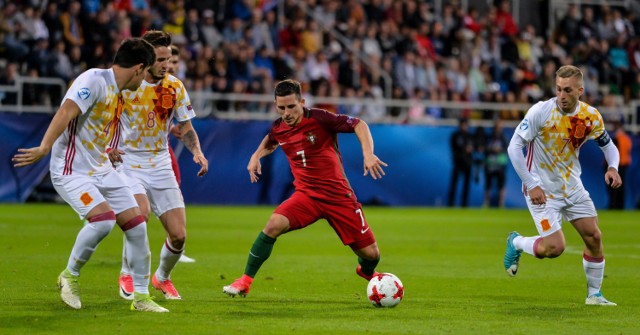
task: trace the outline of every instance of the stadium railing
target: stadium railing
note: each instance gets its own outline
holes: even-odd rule
[[[15,112],[19,113],[26,112],[49,113],[55,113],[61,99],[65,94],[67,86],[64,80],[59,78],[47,77],[16,76],[13,85],[0,85],[0,112]],[[25,101],[24,93],[25,91],[25,85],[35,85],[37,90],[37,94],[42,97],[44,103],[36,104],[32,101]],[[4,104],[1,102],[11,94],[15,94],[16,104]]]
[[[532,104],[518,103],[461,102],[403,99],[385,99],[381,97],[361,98],[345,98],[304,96],[307,106],[331,106],[336,109],[340,109],[350,115],[360,117],[370,123],[403,124],[403,123],[420,125],[447,126],[456,125],[461,116],[469,117],[473,126],[492,127],[495,114],[517,112],[519,117],[505,119],[505,127],[515,127]],[[192,91],[189,95],[197,117],[204,118],[211,117],[230,120],[274,120],[273,95],[223,93],[200,91]],[[37,78],[18,76],[14,85],[0,86],[0,101],[8,94],[17,94],[16,104],[0,104],[0,112],[16,112],[55,113],[66,90],[66,83],[58,78]],[[634,134],[640,133],[639,115],[640,111],[640,100],[632,100],[626,105],[613,108],[597,107],[606,120],[624,117],[626,130]],[[30,84],[52,86],[60,90],[60,94],[49,98],[46,104],[34,105],[23,100],[24,86]],[[441,115],[436,118],[426,111],[430,109],[439,110]],[[42,95],[53,90],[42,90]],[[417,114],[409,111],[419,110]]]

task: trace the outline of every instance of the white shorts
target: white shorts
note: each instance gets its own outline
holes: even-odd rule
[[[130,168],[118,169],[133,191],[133,194],[144,194],[148,196],[152,212],[158,217],[172,209],[185,207],[183,197],[178,185],[175,175],[171,167],[155,169],[151,172],[146,169],[134,169]]]
[[[588,217],[596,217],[597,213],[594,205],[587,191],[583,190],[567,198],[552,199],[548,198],[545,205],[536,205],[532,204],[529,196],[526,197],[528,207],[540,236],[545,237],[550,235],[562,228],[563,219],[570,222],[577,219]]]
[[[131,208],[138,207],[137,203],[130,188],[122,177],[114,170],[105,174],[96,176],[72,175],[56,176],[52,176],[52,182],[57,192],[79,215],[81,219],[85,219],[87,214],[95,207],[106,200],[116,214],[123,212]]]

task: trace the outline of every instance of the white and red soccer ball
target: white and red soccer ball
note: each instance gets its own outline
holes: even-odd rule
[[[370,302],[376,307],[394,307],[402,301],[404,294],[404,286],[398,277],[390,273],[380,273],[371,279],[367,287],[367,296]]]

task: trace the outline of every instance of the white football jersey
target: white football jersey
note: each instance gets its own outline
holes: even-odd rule
[[[182,82],[171,74],[157,83],[150,83],[143,81],[141,86],[135,91],[122,91],[125,99],[125,107],[120,119],[120,128],[121,134],[119,141],[118,148],[124,151],[123,161],[126,169],[133,168],[155,168],[172,164],[168,150],[168,137],[170,127],[174,118],[178,121],[186,121],[192,119],[195,115],[190,103],[189,97]]]
[[[601,114],[593,107],[580,101],[572,113],[565,113],[557,106],[556,97],[546,101],[539,102],[530,108],[525,117],[514,132],[528,142],[526,149],[526,161],[528,170],[536,181],[541,185],[548,198],[565,198],[585,189],[580,179],[581,169],[579,158],[579,149],[588,139],[608,140],[608,136],[605,130]]]
[[[106,154],[106,149],[113,137],[117,127],[119,110],[122,110],[124,102],[121,97],[115,79],[113,69],[90,69],[79,75],[68,90],[62,101],[69,99],[75,102],[81,110],[81,115],[70,122],[66,130],[55,142],[52,148],[50,166],[51,176],[56,176],[80,174],[89,176],[103,174],[113,168]]]

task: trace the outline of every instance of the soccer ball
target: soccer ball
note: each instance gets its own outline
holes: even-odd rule
[[[371,279],[367,287],[367,295],[370,302],[376,307],[394,307],[402,301],[404,294],[404,286],[398,277],[390,273],[380,273]]]

